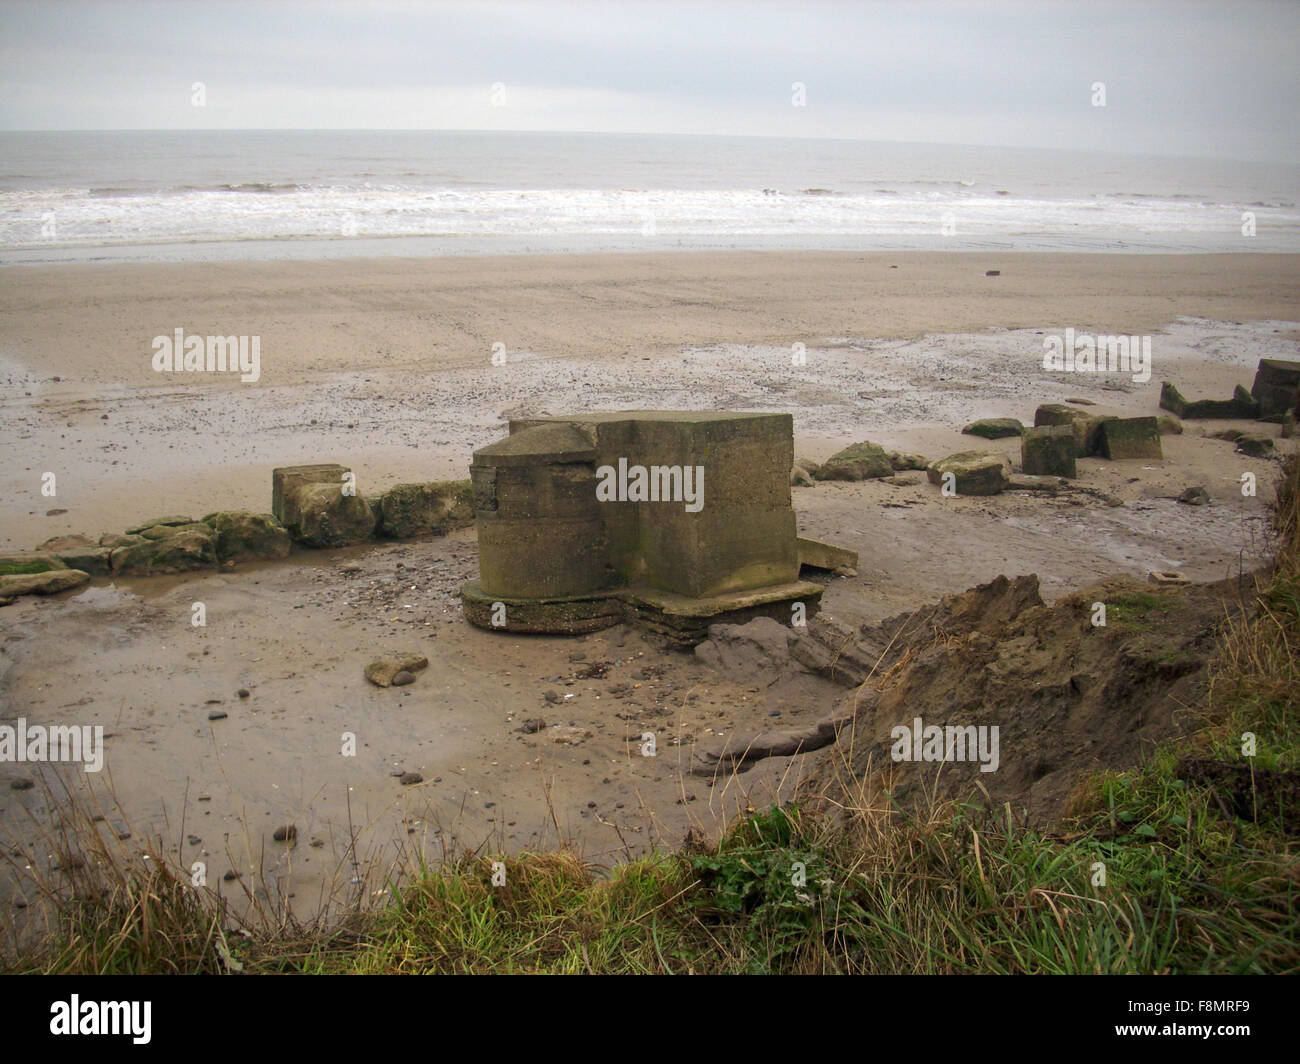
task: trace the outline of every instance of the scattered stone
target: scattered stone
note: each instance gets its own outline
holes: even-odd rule
[[[1018,419],[1010,418],[990,418],[978,420],[967,425],[962,429],[962,433],[981,437],[990,440],[1023,435],[1025,427]]]
[[[291,823],[276,828],[272,835],[273,841],[280,842],[292,842],[296,840],[297,836],[297,829],[295,824]]]
[[[1014,474],[1007,477],[1006,490],[1021,491],[1034,491],[1054,494],[1058,492],[1065,482],[1064,480],[1055,476]]]
[[[221,561],[278,560],[289,556],[291,549],[291,538],[287,530],[272,514],[259,514],[246,511],[219,511],[206,515],[203,521],[215,531],[217,556]]]
[[[134,545],[145,542],[144,537],[137,535],[126,535],[111,533],[104,533],[99,540],[99,546],[104,547],[115,548]]]
[[[0,551],[0,575],[22,575],[43,573],[55,570],[64,570],[69,567],[52,553],[43,551]]]
[[[1029,428],[1022,438],[1021,459],[1023,472],[1028,475],[1077,478],[1074,431],[1071,425],[1051,425]]]
[[[128,576],[146,576],[182,572],[205,568],[215,568],[218,564],[215,535],[209,526],[202,524],[191,524],[187,526],[154,525],[145,530],[161,532],[156,538],[146,537],[134,545],[117,547],[111,553],[110,562],[114,574]]]
[[[1195,486],[1187,488],[1182,494],[1177,497],[1177,502],[1189,505],[1206,505],[1211,501],[1208,493],[1204,487],[1200,486]]]
[[[43,552],[55,552],[69,549],[85,547],[94,547],[95,543],[85,536],[78,534],[53,537],[40,544],[37,550]]]
[[[237,871],[232,869],[226,872],[223,876],[223,880],[226,882],[232,882],[240,879],[242,874]]]
[[[796,458],[793,464],[793,468],[798,468],[812,477],[816,478],[821,468],[820,464],[808,458]]]
[[[210,721],[214,721],[228,718],[228,712],[221,710],[210,710],[207,715],[207,719]]]
[[[892,467],[896,471],[903,471],[912,470],[923,471],[927,469],[930,463],[927,458],[918,454],[892,451],[887,454]]]
[[[45,516],[49,517],[62,515],[70,512],[65,508],[53,508],[46,511]]]
[[[1157,424],[1158,430],[1161,435],[1181,435],[1183,432],[1183,428],[1180,422],[1176,418],[1165,416],[1157,417]]]
[[[576,726],[554,726],[549,729],[549,737],[551,741],[561,744],[575,746],[587,739],[592,737],[592,732]]]
[[[1208,434],[1208,438],[1222,440],[1234,443],[1245,435],[1244,431],[1237,429],[1229,428],[1216,431]]]
[[[912,473],[906,474],[898,474],[885,478],[883,482],[895,486],[913,486],[923,482],[923,478],[918,474]]]
[[[893,467],[887,454],[879,445],[865,441],[854,444],[832,456],[817,472],[817,479],[824,481],[857,481],[887,477],[893,473]]]
[[[424,782],[423,776],[417,772],[403,772],[399,778],[399,784],[403,786],[410,786]]]
[[[986,277],[995,277],[1000,276],[1000,270],[987,270],[985,274]]]
[[[1045,404],[1038,407],[1035,413],[1035,427],[1059,425],[1070,425],[1075,433],[1075,458],[1090,457],[1099,453],[1100,443],[1100,425],[1104,419],[1096,415],[1062,404]]]
[[[932,484],[943,486],[946,473],[954,474],[953,486],[957,495],[987,496],[997,494],[1005,488],[1009,471],[1009,462],[1005,456],[986,452],[959,452],[934,462],[927,471],[928,478]]]
[[[1234,390],[1232,399],[1226,400],[1187,400],[1172,382],[1166,381],[1162,383],[1159,405],[1184,420],[1223,419],[1256,419],[1261,411],[1259,405],[1249,392],[1239,385]]]
[[[1251,457],[1263,458],[1272,456],[1275,452],[1275,445],[1272,438],[1254,434],[1244,434],[1236,442],[1235,452]]]
[[[802,469],[797,464],[792,467],[790,475],[790,485],[793,487],[803,487],[812,486],[816,483],[813,475]]]
[[[19,791],[31,790],[34,786],[34,780],[24,777],[13,780],[10,785],[12,790]]]
[[[0,575],[0,598],[5,598],[31,594],[40,595],[56,594],[82,585],[90,580],[89,574],[83,571],[67,568],[33,573],[17,573]]]
[[[1149,459],[1162,459],[1163,455],[1155,417],[1138,417],[1134,418],[1110,418],[1103,421],[1100,426],[1102,455],[1110,460]]]
[[[561,700],[559,695],[554,689],[548,689],[543,695],[545,702],[552,704],[558,704]]]
[[[525,734],[535,734],[541,731],[547,727],[547,722],[542,718],[538,717],[527,720],[517,730]]]
[[[416,678],[412,672],[404,669],[397,672],[392,679],[392,686],[405,686],[413,684]]]
[[[241,699],[246,699],[250,697],[250,691],[245,688],[240,688],[237,692],[237,696]]]
[[[1097,404],[1089,399],[1078,397],[1071,398],[1066,398],[1065,403],[1083,406],[1093,406]]]
[[[414,653],[377,659],[366,666],[364,672],[365,678],[375,685],[382,687],[392,686],[398,674],[402,672],[413,673],[428,667],[428,658]]]
[[[168,515],[157,517],[125,530],[126,535],[139,534],[148,529],[156,527],[182,526],[191,525],[195,523],[193,518],[185,515]]]
[[[1300,361],[1273,359],[1260,359],[1250,394],[1259,406],[1257,416],[1261,419],[1274,419],[1284,416],[1288,410],[1294,408],[1300,383]]]

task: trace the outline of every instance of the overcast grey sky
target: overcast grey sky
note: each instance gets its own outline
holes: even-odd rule
[[[1032,146],[1298,160],[1300,3],[1290,0],[1207,3],[1130,0],[1123,2],[594,3],[211,2],[0,2],[0,129],[416,128],[718,133]],[[1093,106],[1093,82],[1105,83],[1106,107]],[[204,83],[206,106],[192,105],[192,83]],[[793,106],[795,82],[804,84],[806,106]]]

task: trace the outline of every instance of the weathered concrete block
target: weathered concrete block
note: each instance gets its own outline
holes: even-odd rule
[[[259,514],[246,511],[220,511],[207,515],[203,520],[215,531],[217,555],[220,561],[275,560],[287,558],[291,550],[291,535],[271,514]]]
[[[1243,434],[1236,442],[1235,452],[1251,457],[1264,458],[1273,456],[1276,452],[1273,438],[1256,434]]]
[[[89,581],[90,575],[83,571],[63,568],[32,573],[0,575],[0,599],[29,594],[45,595],[58,593],[81,585]]]
[[[1070,425],[1074,433],[1076,458],[1093,456],[1099,453],[1100,445],[1100,426],[1103,418],[1063,404],[1045,404],[1039,406],[1035,413],[1035,427],[1062,425]]]
[[[1160,437],[1155,417],[1138,417],[1134,418],[1109,418],[1101,423],[1101,445],[1103,457],[1112,460],[1141,459],[1163,459]]]
[[[1025,427],[1018,419],[1010,418],[990,418],[978,420],[967,425],[962,430],[963,434],[975,435],[989,440],[1022,435]]]
[[[300,521],[297,503],[297,489],[308,484],[342,484],[348,469],[338,464],[326,463],[321,464],[274,468],[272,475],[272,514],[282,525],[292,533]]]
[[[799,536],[797,540],[800,566],[829,570],[844,569],[857,569],[859,558],[858,552],[819,541]]]
[[[826,461],[817,472],[817,479],[825,481],[855,481],[888,477],[895,471],[885,450],[874,443],[864,441],[850,446],[838,452]]]
[[[344,495],[342,484],[324,483],[310,483],[297,486],[292,493],[293,502],[291,508],[297,515],[295,538],[306,545],[321,548],[336,548],[366,541],[373,536],[376,523],[374,514],[364,498],[359,495]]]
[[[1258,417],[1262,419],[1282,416],[1289,410],[1295,409],[1300,391],[1300,361],[1273,359],[1260,359],[1250,393],[1258,405]]]
[[[1022,439],[1021,452],[1023,472],[1028,475],[1039,476],[1058,476],[1072,478],[1077,477],[1074,430],[1072,425],[1053,425],[1030,428]]]
[[[1006,488],[1010,466],[1005,456],[986,452],[960,452],[936,461],[927,470],[928,480],[942,488],[947,483],[951,483],[956,495],[994,495]],[[953,474],[947,479],[946,474]]]
[[[1259,403],[1239,384],[1234,390],[1233,398],[1226,400],[1187,400],[1171,382],[1165,381],[1162,385],[1159,407],[1169,410],[1181,419],[1256,419],[1259,415]]]
[[[64,562],[51,552],[42,550],[36,551],[0,551],[0,575],[20,575],[33,574],[69,568]]]
[[[217,561],[215,533],[206,525],[178,527],[173,535],[158,539],[145,539],[138,544],[119,547],[112,551],[110,562],[114,574],[144,576],[175,573],[205,568],[216,567]]]
[[[389,489],[378,498],[375,507],[380,535],[394,538],[410,538],[419,536],[442,535],[457,528],[466,527],[474,522],[474,493],[470,480],[414,484],[399,484]]]

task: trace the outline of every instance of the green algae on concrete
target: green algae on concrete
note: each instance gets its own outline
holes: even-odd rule
[[[1035,476],[1055,476],[1073,478],[1077,476],[1074,433],[1071,425],[1048,425],[1029,428],[1021,441],[1022,473]]]
[[[1155,416],[1128,418],[1109,418],[1103,421],[1101,427],[1101,447],[1103,456],[1110,460],[1147,459],[1163,459],[1160,435]]]

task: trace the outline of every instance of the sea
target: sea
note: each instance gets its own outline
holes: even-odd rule
[[[1300,166],[1291,163],[1137,156],[1067,150],[751,137],[560,133],[377,131],[0,132],[0,265],[70,262],[209,261],[352,257],[704,250],[955,250],[1164,253],[1300,252]]]

